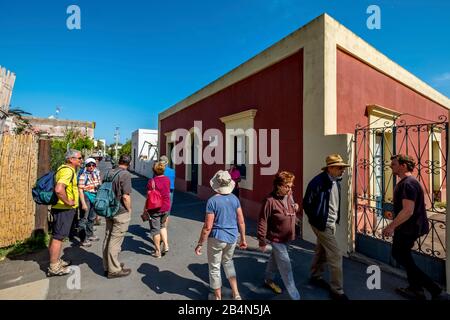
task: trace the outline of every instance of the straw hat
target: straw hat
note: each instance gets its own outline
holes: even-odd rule
[[[232,179],[230,175],[227,171],[219,170],[210,181],[210,184],[213,189],[216,193],[223,194],[223,195],[230,194],[233,190],[235,186],[235,182]]]
[[[334,166],[349,167],[350,167],[350,165],[345,163],[342,158],[339,154],[332,154],[326,157],[326,166],[322,168],[322,170],[326,170],[326,168]]]
[[[159,161],[164,163],[167,164],[169,163],[169,160],[167,156],[166,155],[162,155],[159,160]]]

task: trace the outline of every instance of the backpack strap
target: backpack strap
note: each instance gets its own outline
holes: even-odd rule
[[[71,182],[73,186],[74,183],[73,182],[75,175],[75,169],[74,169],[71,167],[66,165],[62,165],[55,173],[55,177],[57,173],[64,168],[69,168],[71,170],[72,174]]]
[[[110,180],[109,175],[109,171],[110,173],[109,169],[107,173],[105,176],[105,180],[108,182],[113,182],[116,177],[117,176],[123,171],[125,170],[123,169],[119,169],[113,176]]]
[[[153,178],[151,178],[151,187],[152,189],[150,190],[155,190],[156,188],[155,182]]]

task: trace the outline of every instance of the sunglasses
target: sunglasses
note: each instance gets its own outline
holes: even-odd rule
[[[71,157],[74,159],[82,160],[82,157]]]
[[[96,164],[91,163],[87,165],[85,166],[87,167],[96,167]]]

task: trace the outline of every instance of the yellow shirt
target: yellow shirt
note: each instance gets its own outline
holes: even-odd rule
[[[77,181],[77,175],[74,168],[67,165],[63,165],[59,167],[57,172],[55,176],[55,183],[61,183],[66,185],[66,189],[67,199],[76,201],[74,206],[67,206],[64,202],[59,199],[56,205],[52,206],[52,208],[57,209],[68,209],[77,208],[79,205],[79,197]]]

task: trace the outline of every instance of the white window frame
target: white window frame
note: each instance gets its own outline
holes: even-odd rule
[[[245,132],[249,129],[254,129],[254,119],[258,109],[250,109],[245,111],[219,118],[225,125],[225,170],[229,169],[234,157],[234,136],[241,136],[248,137],[248,146],[245,138],[243,139],[244,143],[243,150],[245,154],[246,177],[238,184],[241,189],[253,190],[254,170],[254,165],[250,163],[250,159],[249,154],[250,150],[254,149],[256,141],[250,136],[245,134],[232,135],[227,133],[227,130],[234,130],[241,129]],[[254,158],[258,155],[254,154]]]

